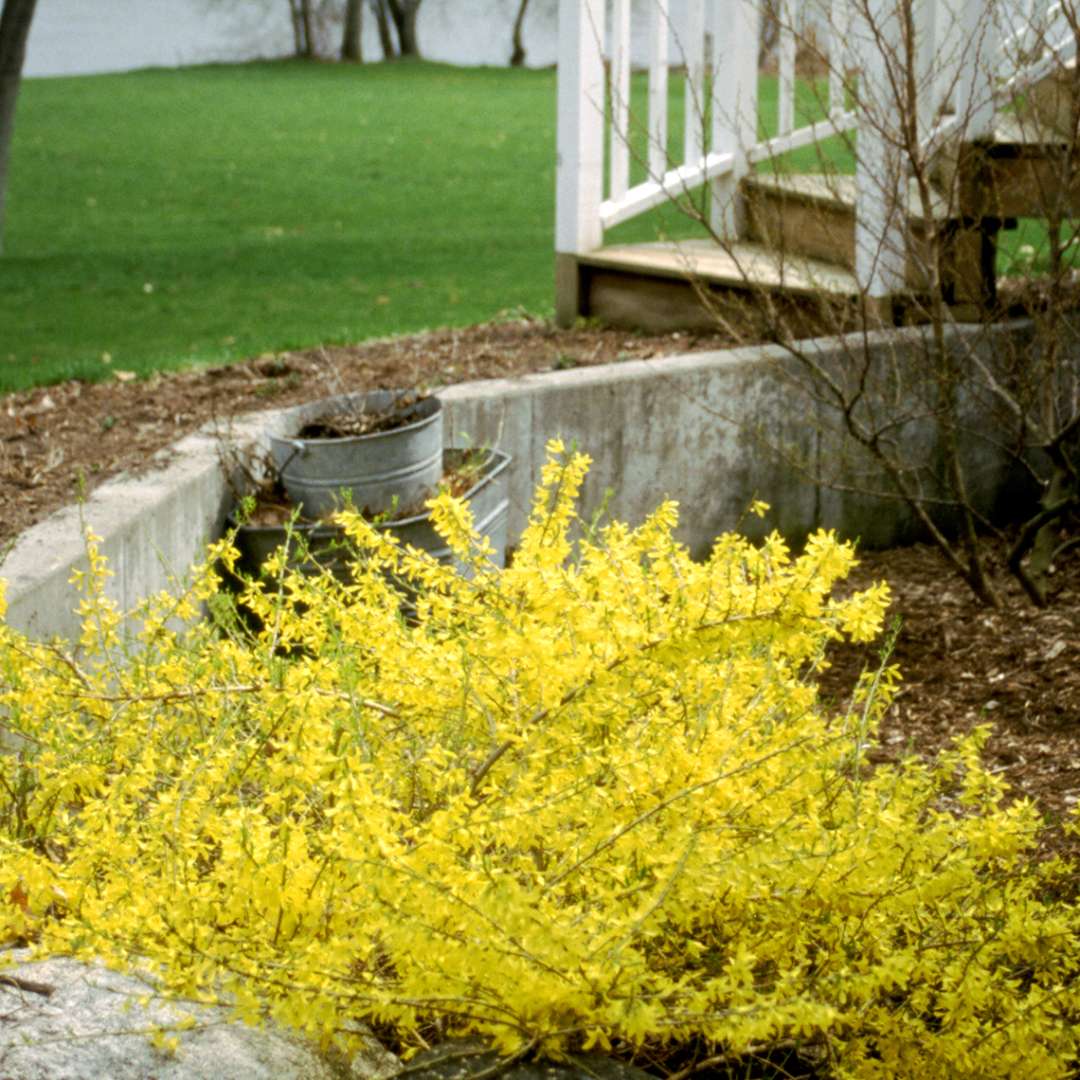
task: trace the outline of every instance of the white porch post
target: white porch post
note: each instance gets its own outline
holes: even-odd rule
[[[577,317],[579,304],[577,263],[573,256],[598,248],[603,240],[599,212],[602,199],[603,162],[604,90],[603,46],[605,29],[605,0],[560,0],[557,94],[557,165],[556,188],[556,312],[559,323],[565,326]]]
[[[872,300],[882,299],[903,288],[906,257],[903,207],[906,184],[906,173],[898,144],[898,134],[895,117],[905,103],[896,100],[888,74],[890,64],[895,72],[902,62],[903,38],[900,12],[895,0],[867,0],[859,6],[851,29],[861,66],[858,94],[858,111],[856,183],[855,275],[863,295]]]
[[[760,0],[731,0],[721,3],[713,2],[712,15],[714,40],[712,122],[712,151],[719,154],[730,153],[735,157],[732,171],[713,182],[710,209],[711,227],[717,235],[736,239],[743,227],[743,214],[739,199],[739,182],[748,170],[747,153],[757,143],[758,71],[757,63],[760,32]]]

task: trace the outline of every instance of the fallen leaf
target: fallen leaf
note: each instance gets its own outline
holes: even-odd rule
[[[1048,662],[1054,660],[1064,652],[1067,646],[1063,639],[1058,639],[1049,647],[1044,655],[1044,660]]]

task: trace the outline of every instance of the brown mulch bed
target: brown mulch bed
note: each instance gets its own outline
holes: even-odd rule
[[[1034,798],[1053,829],[1049,846],[1080,854],[1080,843],[1063,835],[1057,827],[1080,802],[1080,559],[1074,555],[1054,569],[1051,607],[1036,610],[1004,571],[1003,549],[997,550],[997,582],[1004,599],[1001,609],[988,609],[977,602],[965,584],[951,574],[936,547],[919,545],[863,554],[848,583],[859,588],[885,578],[894,594],[888,618],[901,620],[890,662],[898,665],[903,677],[900,691],[882,726],[879,745],[869,753],[873,762],[895,762],[913,752],[929,758],[980,723],[994,725],[984,760],[1009,783],[1015,794]],[[832,666],[821,682],[823,694],[838,700],[847,693],[862,667],[878,662],[873,650],[845,646],[833,651]]]
[[[522,319],[375,341],[355,346],[333,346],[263,356],[233,365],[160,375],[146,381],[130,379],[124,371],[116,378],[93,384],[74,381],[0,397],[0,552],[15,535],[119,471],[143,469],[152,454],[207,423],[262,409],[276,408],[350,391],[384,388],[436,387],[471,380],[513,377],[528,373],[663,356],[731,345],[731,339],[717,334],[646,334],[595,328],[556,330],[548,321]]]
[[[113,380],[98,384],[68,383],[0,398],[0,551],[19,532],[120,470],[143,468],[152,454],[205,422],[259,409],[278,407],[349,390],[443,384],[631,359],[650,358],[729,344],[721,336],[641,335],[593,327],[559,332],[543,321],[522,320],[411,336],[350,347],[332,347],[260,357],[229,367],[158,376],[149,381]],[[903,619],[893,657],[904,673],[903,688],[884,724],[876,761],[896,760],[911,751],[929,756],[981,721],[996,725],[987,758],[1018,792],[1036,799],[1050,822],[1057,823],[1080,801],[1080,557],[1056,569],[1054,606],[1044,611],[1033,610],[1016,589],[1006,589],[1007,602],[1000,611],[981,608],[930,547],[916,547],[864,554],[852,583],[888,579],[895,593],[893,612]],[[873,652],[839,649],[822,685],[825,694],[839,698]]]

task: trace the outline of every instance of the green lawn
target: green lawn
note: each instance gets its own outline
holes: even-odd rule
[[[0,263],[0,391],[72,377],[100,378],[117,369],[143,372],[322,342],[348,341],[448,324],[468,325],[516,308],[547,314],[553,306],[555,72],[456,68],[425,63],[348,67],[285,62],[25,81],[13,151],[6,254]],[[669,208],[622,226],[612,240],[688,235],[695,227]],[[682,130],[681,80],[675,78],[670,113],[673,150]],[[775,110],[775,78],[762,83],[763,129]],[[635,79],[635,105],[644,104],[644,79]],[[803,87],[802,114],[814,111],[811,94]],[[804,151],[799,166],[811,167],[815,158]]]
[[[514,307],[546,312],[553,304],[554,73],[403,64],[354,67],[272,63],[25,82],[13,151],[6,254],[0,261],[0,390],[76,376],[95,378],[118,368],[141,372],[327,341],[355,340],[438,325],[473,323]]]
[[[20,101],[9,192],[6,254],[0,258],[0,391],[73,377],[104,378],[117,369],[145,372],[325,342],[344,342],[444,325],[468,325],[517,308],[544,315],[553,305],[555,71],[465,69],[426,63],[344,66],[282,62],[26,81]],[[611,231],[613,242],[692,235],[697,227],[668,206]],[[836,139],[790,156],[787,165],[800,170],[853,167],[850,152]],[[799,84],[798,123],[823,115],[818,86]],[[761,80],[761,131],[775,131],[776,79]],[[674,157],[682,130],[681,79],[673,78],[669,122]],[[1006,249],[1039,242],[1036,226],[1004,237]],[[635,76],[632,105],[645,111],[645,80]],[[644,158],[644,139],[638,136],[634,156]]]

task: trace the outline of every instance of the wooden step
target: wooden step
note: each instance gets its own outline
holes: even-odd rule
[[[750,239],[778,250],[828,262],[852,271],[855,265],[854,220],[854,178],[846,176],[762,174],[743,180],[742,190],[745,197],[747,233]]]
[[[744,179],[742,189],[746,198],[748,232],[752,239],[785,252],[825,260],[851,271],[855,269],[855,176],[846,175],[794,174],[759,174]],[[938,188],[930,189],[930,206],[924,209],[917,182],[912,178],[907,189],[908,219],[911,225],[906,273],[906,287],[915,290],[925,289],[929,281],[926,221],[931,218],[942,232],[944,261],[940,271],[947,291],[958,297],[973,298],[980,294],[979,255],[981,241],[976,229],[964,229],[958,215]]]
[[[710,283],[754,290],[779,290],[810,295],[819,291],[835,295],[855,295],[858,290],[853,274],[830,262],[789,254],[785,256],[759,243],[741,241],[722,246],[708,239],[692,239],[608,246],[581,257],[580,261],[591,266],[617,270],[646,271],[656,276],[671,278],[697,277]]]
[[[1080,89],[1077,85],[1077,72],[1075,60],[1057,68],[1044,78],[1026,90],[1024,96],[1027,110],[1043,127],[1063,137],[1066,142],[1072,142],[1077,136],[1078,113],[1076,105]]]
[[[995,219],[1003,223],[1021,217],[1047,217],[1051,212],[1066,216],[1080,216],[1080,170],[1071,158],[1069,140],[1031,111],[1016,111],[999,115],[991,139],[967,143],[953,140],[939,151],[935,163],[935,179],[943,189],[951,185],[958,210],[969,219]]]
[[[614,325],[642,327],[655,331],[716,329],[718,324],[745,327],[749,338],[762,328],[751,323],[779,319],[802,336],[852,327],[860,290],[851,272],[824,261],[792,255],[782,255],[756,242],[739,242],[722,247],[707,239],[614,245],[576,257],[580,313]]]

